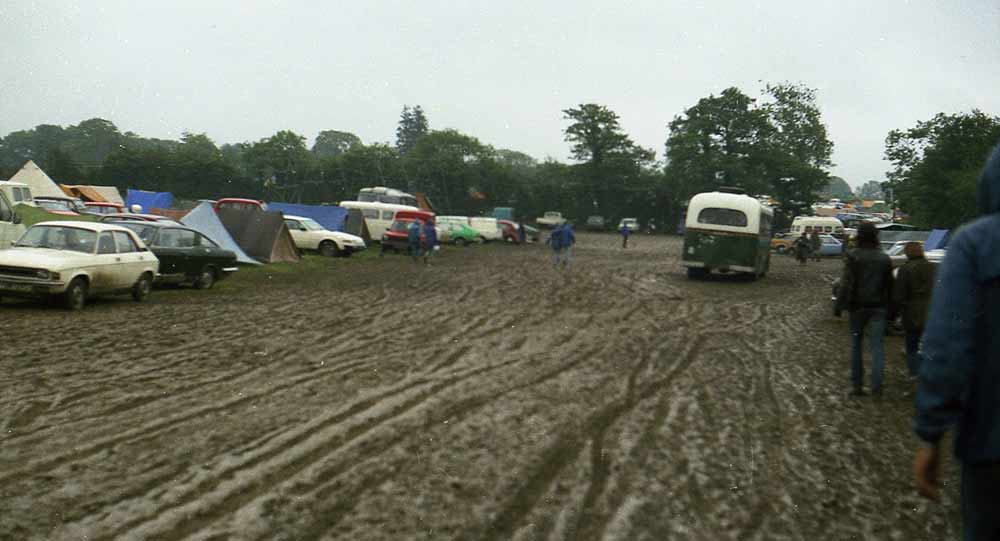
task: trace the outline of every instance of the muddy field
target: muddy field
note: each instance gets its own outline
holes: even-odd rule
[[[829,317],[829,283],[840,268],[833,259],[801,269],[787,257],[774,257],[770,274],[758,283],[724,278],[692,283],[679,271],[679,239],[636,237],[634,247],[622,252],[614,236],[582,235],[570,270],[554,271],[542,246],[448,248],[427,269],[399,256],[330,261],[303,275],[278,274],[237,292],[240,276],[216,292],[157,291],[147,305],[124,299],[97,302],[79,314],[5,300],[0,309],[0,539],[699,539],[954,539],[958,532],[956,475],[948,462],[944,505],[928,504],[915,495],[910,482],[912,387],[905,377],[899,337],[889,341],[885,398],[848,399],[847,324]]]

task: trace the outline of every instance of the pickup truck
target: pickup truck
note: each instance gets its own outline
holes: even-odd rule
[[[553,228],[565,222],[565,220],[560,212],[556,211],[546,211],[543,216],[537,219],[536,222],[540,227]]]

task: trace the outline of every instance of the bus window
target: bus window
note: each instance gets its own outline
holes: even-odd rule
[[[805,232],[809,233],[812,232],[813,228],[812,226],[805,226]]]
[[[698,223],[726,226],[739,227],[747,227],[747,217],[743,212],[734,209],[716,208],[706,208],[700,211],[697,219]]]
[[[373,193],[369,192],[362,192],[358,194],[358,201],[365,202],[377,202],[377,195]]]
[[[829,233],[833,231],[833,230],[832,226],[824,226],[824,231],[827,233]]]
[[[362,209],[363,214],[365,218],[372,219],[379,219],[379,211],[376,209]]]
[[[385,220],[392,220],[394,216],[395,211],[389,210],[383,210],[382,213],[382,219]]]

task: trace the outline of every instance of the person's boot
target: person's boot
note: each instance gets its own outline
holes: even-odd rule
[[[852,397],[861,397],[866,396],[866,394],[862,388],[858,387],[856,387],[848,394]]]

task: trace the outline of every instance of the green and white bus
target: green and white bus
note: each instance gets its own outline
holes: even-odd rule
[[[774,212],[755,198],[742,194],[717,191],[697,194],[690,199],[685,222],[685,233],[681,265],[687,268],[688,276],[692,278],[705,277],[710,271],[745,273],[757,278],[765,275],[769,269],[771,225]]]

